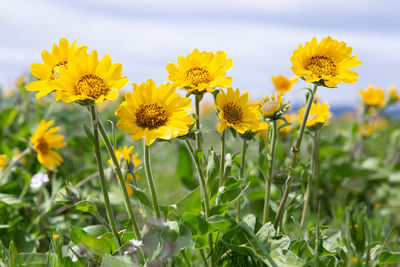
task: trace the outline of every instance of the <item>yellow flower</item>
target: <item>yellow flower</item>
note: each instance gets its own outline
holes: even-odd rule
[[[26,90],[33,91],[39,91],[36,95],[37,99],[49,94],[55,90],[54,80],[57,79],[60,70],[67,69],[69,65],[71,59],[78,57],[81,54],[86,54],[87,47],[82,45],[76,46],[76,40],[70,45],[67,39],[61,37],[59,45],[53,43],[52,53],[43,50],[41,56],[44,63],[35,63],[31,64],[31,71],[32,75],[36,77],[39,81],[34,81],[25,86]]]
[[[6,154],[2,154],[1,156],[0,154],[0,171],[2,171],[4,167],[6,167],[8,165],[7,158]]]
[[[186,57],[178,56],[178,66],[173,63],[168,63],[166,68],[169,74],[167,79],[175,83],[175,85],[181,89],[189,90],[187,91],[190,92],[196,91],[196,93],[206,91],[213,92],[215,87],[227,88],[232,86],[232,78],[225,76],[227,70],[233,66],[233,59],[227,59],[227,53],[218,50],[215,54],[211,52],[202,52],[200,53],[198,49],[194,49],[193,52]]]
[[[363,137],[368,137],[373,133],[378,130],[383,130],[387,128],[388,124],[387,120],[384,118],[378,117],[371,122],[362,124],[358,128],[358,133]]]
[[[42,120],[39,126],[32,136],[31,140],[33,144],[33,148],[38,154],[38,161],[47,168],[52,168],[59,165],[63,162],[62,158],[56,151],[52,150],[53,148],[57,149],[66,146],[67,143],[63,141],[64,137],[56,133],[59,129],[59,127],[55,127],[49,128],[53,123],[53,121],[48,121]]]
[[[266,97],[261,99],[259,103],[260,107],[261,107],[261,111],[265,117],[272,118],[281,110],[282,104],[282,95],[279,91],[278,93],[277,91],[276,96],[273,92],[271,97],[267,96]]]
[[[317,102],[319,103],[313,103],[311,107],[309,115],[306,123],[306,127],[311,128],[317,128],[327,124],[328,120],[332,117],[332,115],[329,111],[330,107],[326,102],[321,102],[323,103]],[[304,107],[299,110],[298,123],[301,124],[304,115],[305,109]]]
[[[363,63],[357,60],[358,55],[352,56],[352,47],[347,47],[345,42],[338,42],[329,36],[322,39],[322,40],[319,44],[316,38],[314,37],[311,42],[306,42],[304,47],[300,44],[297,50],[294,51],[291,60],[293,65],[291,69],[298,76],[304,78],[306,82],[323,82],[326,87],[334,87],[339,83],[355,83],[359,75],[355,72],[348,69],[362,64]]]
[[[249,95],[247,92],[241,95],[239,89],[233,90],[232,88],[228,88],[226,94],[222,89],[216,98],[216,105],[219,112],[218,116],[220,120],[218,127],[218,132],[223,132],[227,127],[231,127],[241,134],[243,134],[247,131],[251,131],[255,132],[262,129],[266,123],[259,120],[262,118],[258,104],[259,103],[248,103]]]
[[[358,258],[357,257],[353,257],[352,260],[353,263],[358,263]]]
[[[144,137],[146,146],[150,145],[158,138],[169,140],[176,137],[185,135],[189,132],[189,128],[195,121],[190,115],[193,111],[190,104],[192,99],[186,97],[182,97],[177,93],[174,85],[165,83],[160,85],[157,89],[156,84],[150,78],[147,82],[139,85],[133,83],[133,92],[125,94],[125,101],[121,103],[115,114],[120,118],[116,127],[132,135],[132,140],[138,140]]]
[[[380,88],[375,88],[371,86],[369,88],[363,91],[364,90],[360,90],[360,92],[362,99],[363,103],[367,106],[374,107],[380,107],[384,106],[385,102],[385,98],[384,91]]]
[[[115,149],[115,154],[118,161],[120,165],[120,162],[121,158],[125,160],[128,163],[132,162],[134,165],[136,167],[141,164],[141,160],[137,158],[138,154],[137,153],[131,156],[132,152],[132,151],[134,148],[134,146],[130,146],[129,149],[127,146],[123,146],[122,148]],[[108,160],[108,162],[111,166],[111,160]]]
[[[400,96],[397,92],[396,88],[392,87],[390,89],[390,97],[395,101],[400,101]]]
[[[293,86],[298,80],[300,78],[296,77],[290,79],[282,75],[277,75],[279,76],[271,76],[273,82],[275,87],[276,91],[281,92],[279,93],[284,94],[289,91],[290,91]]]
[[[54,233],[53,236],[52,234],[53,239],[58,239],[59,238],[59,234]]]
[[[293,113],[289,114],[284,114],[283,117],[289,123],[293,124],[295,122],[297,115],[296,113]],[[287,133],[291,131],[292,129],[292,125],[287,125],[279,130],[280,133]],[[283,120],[278,120],[278,127],[285,123]]]
[[[358,127],[358,132],[361,136],[367,138],[365,137],[369,137],[374,131],[374,129],[372,125],[367,123],[365,124],[363,124]]]
[[[92,51],[90,55],[84,54],[81,55],[75,59],[71,60],[66,70],[60,71],[60,78],[54,82],[57,86],[56,97],[57,101],[69,102],[78,101],[85,104],[100,103],[107,99],[113,100],[118,98],[118,91],[112,90],[113,89],[120,89],[124,87],[128,81],[128,77],[122,77],[122,65],[118,63],[111,63],[111,59],[109,55],[105,55],[99,62],[97,51]]]

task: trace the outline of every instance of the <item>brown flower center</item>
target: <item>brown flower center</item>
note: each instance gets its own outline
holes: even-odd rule
[[[69,62],[65,61],[60,61],[59,63],[55,64],[52,68],[51,72],[50,79],[53,80],[56,78],[57,78],[58,74],[58,69],[61,68],[67,69],[68,64],[67,63]]]
[[[231,102],[229,103],[227,103],[223,108],[223,116],[225,120],[229,123],[233,124],[237,124],[241,122],[243,117],[243,113],[241,107]]]
[[[201,67],[195,67],[186,71],[184,80],[189,83],[194,85],[197,86],[202,83],[208,83],[212,81],[212,78],[209,72],[205,69]]]
[[[45,139],[44,138],[40,138],[39,137],[38,142],[36,146],[36,149],[42,153],[42,154],[46,154],[49,150],[49,146]]]
[[[338,73],[337,67],[334,61],[330,58],[326,56],[314,56],[310,58],[309,58],[305,65],[305,69],[310,71],[314,74],[318,76],[320,78],[322,78],[322,75],[326,76],[330,76],[332,77],[337,75]]]
[[[75,88],[75,94],[80,95],[86,95],[92,98],[96,99],[100,97],[102,95],[106,95],[109,90],[109,88],[107,84],[103,81],[103,79],[98,76],[94,74],[86,74],[81,77],[78,82]]]
[[[164,107],[161,106],[156,103],[151,103],[149,104],[143,104],[137,109],[136,114],[136,124],[142,128],[155,129],[165,125],[168,120],[168,115]]]

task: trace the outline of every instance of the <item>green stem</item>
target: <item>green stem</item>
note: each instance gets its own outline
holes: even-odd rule
[[[224,172],[225,166],[225,141],[226,131],[224,130],[221,135],[221,150],[220,167],[220,175],[221,175],[219,184],[220,188],[222,186],[224,182],[224,178],[225,174]]]
[[[309,201],[311,196],[312,185],[313,183],[315,184],[315,188],[314,190],[318,191],[318,187],[319,167],[319,146],[320,134],[320,130],[316,130],[314,133],[313,142],[312,154],[311,169],[312,172],[308,179],[307,184],[306,191],[304,197],[304,202],[300,223],[300,227],[303,228],[307,214],[307,210]]]
[[[192,146],[189,141],[190,140],[185,140],[185,144],[188,151],[191,156],[193,162],[195,163],[199,178],[201,193],[204,211],[207,220],[210,216],[210,208],[208,195],[205,177],[202,169],[200,164],[200,160],[196,158],[194,154],[194,150]],[[210,255],[213,249],[213,242],[212,233],[208,234],[208,240]],[[211,266],[214,266],[213,256],[210,256],[211,261],[210,259]]]
[[[304,114],[299,130],[295,145],[292,149],[292,159],[290,167],[290,171],[293,172],[297,165],[299,156],[300,148],[303,137],[306,124],[312,104],[313,103],[315,94],[317,89],[317,85],[313,83],[313,87],[308,98]],[[293,179],[293,173],[291,173],[288,178],[287,178],[283,195],[276,215],[274,221],[274,226],[276,230],[281,221],[283,214],[285,210],[286,203],[290,192],[291,186]]]
[[[99,122],[96,116],[95,108],[92,104],[89,108],[91,115],[92,124],[93,128],[94,140],[95,153],[98,167],[99,174],[99,178],[105,204],[106,211],[110,226],[115,239],[119,247],[121,247],[121,244],[116,227],[115,219],[113,215],[109,198],[107,190],[107,186],[104,173],[102,158],[100,149],[99,136]]]
[[[271,188],[271,184],[273,177],[274,163],[276,155],[277,134],[277,121],[273,119],[272,145],[271,143],[270,154],[270,159],[268,169],[268,173],[267,182],[265,190],[265,198],[263,214],[263,220],[262,224],[264,224],[268,221],[269,213],[270,193]]]
[[[243,184],[244,177],[245,167],[245,159],[247,147],[247,141],[244,137],[243,139],[242,154],[241,163],[240,174],[240,178]],[[237,203],[237,210],[236,219],[238,223],[240,221],[241,205],[241,194],[238,198]]]
[[[97,116],[98,123],[100,131],[110,157],[113,163],[116,174],[117,172],[117,177],[119,181],[120,187],[123,193],[124,200],[126,209],[130,219],[132,223],[132,227],[134,231],[136,238],[136,239],[141,240],[141,236],[137,223],[131,203],[129,197],[125,183],[125,180],[123,175],[117,158],[112,144],[100,120],[99,116]]]
[[[150,160],[150,155],[149,146],[146,146],[145,141],[143,138],[144,161],[144,163],[147,179],[147,180],[151,195],[153,204],[153,207],[156,217],[161,220],[161,214],[158,202],[158,200],[156,192],[155,185],[151,169]]]
[[[201,149],[201,141],[200,124],[200,106],[201,96],[196,94],[195,97],[195,107],[196,119],[195,124],[196,128],[196,132],[195,136],[196,140],[196,147],[197,149]]]

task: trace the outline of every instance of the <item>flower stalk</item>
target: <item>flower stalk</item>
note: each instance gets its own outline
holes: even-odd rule
[[[195,107],[196,119],[195,124],[196,128],[196,132],[195,136],[196,140],[196,147],[197,149],[201,149],[201,140],[200,123],[200,107],[201,95],[196,94],[195,97]]]
[[[150,191],[153,204],[153,208],[157,219],[161,220],[161,214],[158,202],[158,199],[155,187],[155,185],[151,169],[150,156],[150,151],[149,146],[146,146],[145,141],[143,138],[144,161],[144,163],[147,180]]]
[[[316,130],[314,133],[313,140],[312,157],[311,166],[311,170],[312,172],[308,179],[307,184],[306,191],[304,197],[304,202],[300,223],[300,227],[303,228],[307,214],[308,204],[311,197],[312,184],[314,184],[315,188],[314,190],[318,191],[319,168],[319,151],[320,135],[320,131],[322,130]]]
[[[242,180],[242,184],[244,179],[245,165],[245,160],[247,148],[247,141],[244,137],[243,139],[242,154],[241,162],[240,175],[240,179]],[[241,194],[238,198],[237,203],[237,210],[236,219],[238,223],[240,221],[241,209]]]
[[[99,122],[97,118],[94,105],[91,105],[89,108],[91,114],[91,118],[93,129],[94,142],[95,152],[98,168],[99,174],[99,178],[105,206],[108,219],[111,229],[115,239],[119,248],[121,246],[121,242],[119,238],[114,216],[111,207],[110,200],[108,195],[107,186],[105,178],[100,148],[99,135]]]
[[[298,163],[299,157],[300,148],[303,137],[306,124],[314,98],[318,85],[314,83],[309,95],[301,124],[299,130],[295,145],[292,149],[292,158],[290,167],[291,173],[286,180],[284,192],[281,201],[276,215],[274,221],[274,227],[276,230],[280,223],[284,213],[287,200],[289,195],[294,174],[293,173]]]
[[[221,151],[220,168],[220,173],[221,177],[219,183],[220,188],[222,186],[224,182],[225,170],[225,147],[226,131],[224,130],[221,134]]]
[[[106,132],[104,127],[101,122],[99,117],[97,114],[97,118],[100,132],[102,136],[103,140],[105,144],[110,157],[113,163],[115,171],[117,174],[117,176],[123,195],[126,209],[132,224],[132,227],[136,237],[136,239],[141,240],[141,236],[137,223],[131,203],[129,197],[125,183],[125,180],[123,175],[117,158],[112,144]]]
[[[185,140],[185,144],[188,151],[191,156],[193,162],[195,163],[199,178],[201,195],[202,200],[203,204],[204,213],[207,220],[210,216],[210,207],[209,200],[206,183],[205,176],[203,171],[201,167],[200,160],[195,156],[193,147],[192,146],[189,141],[190,140]],[[210,255],[213,249],[213,242],[212,233],[208,233],[208,240]],[[210,260],[211,266],[213,267],[214,265],[213,257],[211,255]]]
[[[276,154],[277,133],[277,121],[273,119],[272,124],[273,122],[272,137],[270,151],[270,157],[268,169],[268,175],[266,183],[265,194],[264,202],[263,217],[262,224],[264,224],[268,221],[269,213],[270,193],[271,188],[271,184],[273,176],[274,165]]]

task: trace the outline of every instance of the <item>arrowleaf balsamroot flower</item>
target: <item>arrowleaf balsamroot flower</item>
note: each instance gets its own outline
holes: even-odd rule
[[[298,76],[304,78],[306,82],[317,83],[329,87],[334,87],[341,82],[348,83],[355,83],[359,75],[355,72],[349,69],[362,64],[362,62],[357,60],[357,55],[352,56],[352,47],[347,47],[345,42],[338,42],[329,36],[322,39],[319,44],[315,36],[310,42],[306,42],[304,46],[300,44],[297,50],[294,51],[291,60],[293,65],[291,69]]]
[[[87,47],[82,45],[76,46],[76,40],[70,45],[67,39],[61,37],[59,45],[53,43],[52,53],[43,50],[41,56],[44,63],[35,63],[31,64],[31,74],[40,80],[34,81],[26,85],[26,90],[33,91],[39,91],[36,95],[37,99],[47,95],[56,90],[56,87],[53,81],[58,78],[60,70],[64,70],[68,68],[70,60],[75,58],[82,54],[86,54]]]
[[[182,97],[177,93],[174,85],[165,83],[160,85],[157,89],[156,84],[150,78],[147,82],[139,85],[133,83],[133,93],[127,92],[125,95],[125,101],[121,103],[115,114],[120,118],[116,127],[132,135],[132,140],[138,140],[144,138],[146,146],[150,145],[158,138],[168,140],[180,136],[186,135],[189,131],[190,126],[194,123],[195,119],[190,116],[193,111],[191,107],[191,99],[186,97]]]
[[[222,51],[217,51],[215,54],[211,52],[201,52],[197,49],[194,49],[193,52],[186,57],[178,56],[178,66],[173,63],[168,63],[166,68],[169,74],[167,79],[175,83],[175,85],[181,89],[188,90],[189,93],[193,92],[198,93],[213,92],[215,87],[227,88],[232,86],[232,78],[225,76],[227,70],[233,66],[233,59],[227,59],[227,53]]]
[[[262,114],[266,117],[268,118],[272,118],[276,116],[281,110],[282,106],[282,94],[278,92],[276,94],[274,93],[273,92],[271,97],[267,96],[259,101],[259,106],[260,104]]]
[[[228,88],[226,94],[222,89],[218,94],[216,98],[216,105],[219,112],[218,116],[220,120],[218,127],[218,132],[223,132],[227,127],[231,127],[241,134],[243,134],[247,131],[251,131],[255,132],[261,130],[266,129],[267,122],[261,121],[262,117],[260,111],[258,103],[248,103],[249,98],[249,94],[247,92],[241,95],[239,89],[233,90],[232,88]]]
[[[318,129],[327,124],[328,121],[332,116],[331,112],[329,112],[330,106],[325,102],[319,103],[321,102],[317,102],[312,104],[308,118],[306,123],[306,127],[310,129]],[[305,110],[304,106],[299,110],[298,123],[301,124],[304,114]]]
[[[111,59],[109,55],[105,55],[99,62],[97,51],[92,51],[90,55],[83,54],[69,62],[68,69],[60,71],[60,78],[56,80],[57,87],[56,96],[57,101],[69,102],[78,101],[78,103],[87,105],[95,103],[100,103],[108,99],[114,100],[114,99],[118,98],[118,91],[112,90],[113,89],[122,89],[128,82],[128,77],[122,77],[122,65],[118,63],[111,63]]]
[[[2,171],[2,169],[8,165],[7,159],[7,155],[6,154],[2,154],[1,156],[0,154],[0,171]]]
[[[277,75],[279,76],[271,76],[274,86],[277,92],[284,94],[292,89],[293,85],[297,82],[299,78],[297,77],[290,79],[282,75]]]
[[[68,144],[64,140],[64,136],[56,133],[60,127],[54,127],[50,128],[54,121],[48,121],[42,120],[39,125],[39,126],[32,136],[31,141],[33,144],[33,149],[37,152],[38,156],[38,161],[47,168],[53,168],[61,164],[63,161],[62,157],[55,151],[53,149],[63,148]]]
[[[369,88],[363,91],[364,90],[360,90],[360,92],[362,99],[363,103],[367,106],[372,107],[383,107],[385,103],[385,95],[383,89],[379,88],[375,88],[371,86]]]

